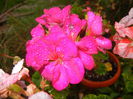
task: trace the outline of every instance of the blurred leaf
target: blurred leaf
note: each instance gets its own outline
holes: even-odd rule
[[[97,96],[93,94],[89,94],[87,95],[82,99],[110,99],[112,98],[106,95],[101,94]]]
[[[72,13],[78,14],[80,16],[84,16],[82,11],[83,9],[80,5],[76,4],[73,4],[72,7]]]
[[[112,93],[114,91],[109,87],[102,87],[104,88],[99,88],[98,91],[100,91],[102,93]]]
[[[4,8],[5,0],[1,0],[0,3],[0,12],[1,14]]]
[[[20,86],[16,84],[12,84],[9,88],[9,90],[16,92],[21,92],[23,90]]]
[[[69,88],[63,89],[65,90],[59,91],[55,90],[52,86],[49,86],[45,88],[45,92],[46,91],[50,94],[52,94],[53,98],[56,99],[67,99],[67,97],[69,93],[70,89],[69,91]],[[49,84],[51,82],[46,82]]]
[[[42,77],[39,73],[40,72],[35,72],[32,76],[32,80],[36,85],[38,88],[40,85],[40,84]]]
[[[133,99],[133,95],[125,95],[121,98],[124,99]]]
[[[125,81],[130,81],[128,80],[133,81],[133,77],[132,66],[128,66],[130,65],[126,66],[126,64],[124,68],[123,70],[124,70],[122,74],[123,77]],[[128,64],[130,64],[129,61]]]
[[[133,81],[127,81],[126,84],[126,88],[128,93],[133,92]]]
[[[114,98],[119,96],[119,93],[113,91],[110,95],[113,99],[114,99]]]

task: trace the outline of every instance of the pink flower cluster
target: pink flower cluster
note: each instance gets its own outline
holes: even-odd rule
[[[133,23],[133,7],[129,12],[129,14],[123,18],[121,19],[119,23],[117,21],[115,24],[115,28],[117,32],[114,36],[113,38],[116,44],[113,51],[114,53],[119,55],[120,56],[124,58],[132,58],[133,60],[133,25],[132,27]]]
[[[111,49],[112,45],[110,40],[102,36],[102,18],[98,15],[94,14],[92,11],[88,11],[87,14],[87,19],[80,19],[78,15],[77,14],[73,14],[70,12],[71,8],[70,4],[62,9],[58,7],[54,7],[49,9],[44,9],[44,14],[36,19],[36,20],[39,24],[34,28],[32,29],[31,33],[32,39],[27,42],[26,47],[27,54],[26,55],[26,61],[27,65],[32,67],[36,70],[40,72],[43,77],[52,82],[53,87],[57,90],[62,90],[68,86],[70,82],[70,84],[77,84],[82,81],[86,69],[90,70],[94,68],[95,64],[94,60],[92,56],[93,54],[97,54],[99,50],[103,52],[107,49]],[[85,29],[86,34],[89,33],[89,35],[85,36],[84,37],[79,39],[79,35],[81,30],[82,30]],[[46,29],[42,28],[45,27]]]

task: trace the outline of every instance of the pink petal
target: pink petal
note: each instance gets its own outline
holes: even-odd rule
[[[72,5],[67,5],[69,6],[64,7],[61,12],[63,12],[61,14],[63,22],[64,22],[69,15],[70,14],[71,6]]]
[[[129,26],[133,25],[133,18],[131,19],[130,20],[127,24],[127,26]]]
[[[108,39],[104,37],[100,36],[96,38],[96,41],[99,47],[106,49],[111,49],[112,48],[112,44],[111,40]]]
[[[43,16],[38,17],[35,19],[38,23],[43,25],[47,25],[46,20],[45,19],[46,15],[41,15]]]
[[[115,28],[120,36],[123,37],[127,36],[132,39],[133,39],[133,31],[132,27],[127,27],[127,28],[123,25],[125,24],[121,24],[116,22],[115,24]]]
[[[15,74],[7,76],[3,75],[3,81],[0,82],[0,90],[2,90],[8,87],[12,84],[13,84],[18,81],[18,74]]]
[[[96,40],[91,36],[86,36],[83,38],[78,42],[76,42],[76,43],[80,50],[81,49],[83,51],[88,54],[97,54],[98,53]]]
[[[48,65],[46,65],[44,69],[40,71],[42,76],[48,80],[52,81],[53,80],[54,72],[56,67],[56,63],[54,62],[49,63]],[[57,73],[58,73],[58,72],[57,71]]]
[[[121,37],[125,37],[126,36],[124,32],[124,28],[125,28],[124,24],[122,24],[115,22],[115,28],[118,33]]]
[[[4,73],[1,75],[0,76],[2,76],[2,79],[0,79],[1,80],[0,83],[0,90],[2,90],[10,86],[10,85],[15,83],[19,80],[24,76],[26,75],[29,76],[29,70],[27,68],[23,68],[20,72],[21,73],[18,73],[10,75],[6,73]]]
[[[120,24],[124,24],[126,28],[128,26],[129,26],[133,24],[133,8],[131,8],[128,15],[122,18],[119,22]]]
[[[91,70],[94,68],[95,64],[94,60],[92,56],[85,53],[81,51],[79,51],[79,55],[83,64],[84,65],[86,69]]]
[[[49,30],[49,33],[46,39],[49,39],[50,41],[50,39],[54,41],[56,41],[60,39],[61,38],[66,37],[66,35],[63,30],[63,29],[58,26],[54,26],[50,28],[52,29]]]
[[[35,38],[27,42],[26,49],[27,52],[26,57],[26,63],[28,66],[32,66],[35,70],[39,70],[42,66],[48,63],[49,58],[50,54],[50,49],[49,51],[50,46],[46,44],[44,38]]]
[[[102,35],[102,18],[100,16],[96,16],[92,24],[91,25],[91,30],[92,34],[90,35],[97,35],[95,36],[99,35]]]
[[[44,14],[49,15],[54,15],[60,12],[62,10],[58,7],[54,7],[49,9],[44,9]]]
[[[45,32],[44,31],[44,30],[41,24],[38,24],[36,27],[31,30],[31,34],[33,38],[36,37],[43,37]]]
[[[60,38],[57,48],[56,46],[56,51],[59,55],[60,56],[64,59],[62,60],[68,60],[69,59],[77,56],[77,48],[74,42],[67,38],[62,38],[61,40]],[[71,50],[70,51],[70,49],[71,49]]]
[[[133,6],[130,10],[128,16],[129,14],[129,17],[133,18]]]
[[[133,40],[133,26],[131,27],[124,28],[126,29],[124,30],[127,37],[128,37]]]
[[[85,70],[84,72],[84,68],[83,65],[80,59],[78,58],[74,58],[68,61],[64,61],[63,66],[65,67],[67,74],[68,79],[69,77],[69,82],[72,84],[77,84],[82,81],[84,74]]]
[[[60,74],[58,78],[54,76],[54,78],[52,82],[53,87],[57,90],[60,91],[64,89],[69,85],[69,81],[68,76],[66,70],[63,66],[59,65],[61,66],[55,68],[59,70],[57,71],[61,73]],[[58,72],[55,72],[55,76],[56,74]]]
[[[87,14],[88,27],[90,29],[92,23],[95,18],[95,14],[91,11],[88,11]]]
[[[65,68],[61,65],[59,64],[55,64],[57,63],[53,62],[51,63],[46,66],[45,67],[41,74],[42,76],[48,80],[52,81],[53,86],[56,90],[60,91],[67,87],[69,83]]]
[[[87,21],[88,27],[87,28],[87,32],[90,31],[91,35],[97,35],[95,36],[100,35],[102,34],[102,19],[99,15],[95,15],[92,11],[88,11],[87,14]]]
[[[86,20],[80,20],[80,19],[77,15],[73,14],[72,16],[71,14],[71,24],[72,26],[69,31],[70,33],[71,38],[74,40],[76,40],[76,39],[78,35],[81,30],[81,28],[82,30],[86,23]]]

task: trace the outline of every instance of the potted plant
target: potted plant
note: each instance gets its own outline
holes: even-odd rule
[[[69,5],[61,9],[59,7],[55,7],[48,9],[44,9],[44,14],[39,17],[36,18],[38,25],[31,30],[31,33],[32,39],[27,42],[26,47],[26,62],[27,66],[29,66],[40,72],[40,73],[43,77],[51,82],[53,86],[56,90],[60,91],[64,89],[70,84],[77,84],[81,82],[84,77],[85,71],[86,70],[93,70],[96,66],[97,61],[94,61],[93,55],[97,55],[100,51],[101,52],[105,53],[107,49],[108,50],[112,48],[112,44],[110,39],[106,38],[101,34],[103,34],[102,23],[102,18],[99,14],[95,13],[89,8],[85,9],[86,15],[85,19],[80,19],[80,17],[76,14],[71,13],[71,6]],[[112,56],[114,55],[110,54],[108,55]]]
[[[119,77],[121,72],[121,69],[120,64],[118,59],[114,54],[109,51],[105,51],[107,52],[106,56],[100,53],[100,55],[96,55],[101,58],[93,58],[97,60],[96,68],[94,68],[94,69],[90,71],[86,70],[85,77],[81,83],[86,86],[90,88],[95,88],[106,87],[111,85],[116,82],[116,81]],[[106,57],[107,56],[109,57]]]

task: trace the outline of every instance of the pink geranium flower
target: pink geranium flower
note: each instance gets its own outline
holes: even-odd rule
[[[62,10],[58,7],[54,7],[50,9],[44,9],[44,14],[40,17],[36,18],[36,21],[40,24],[33,28],[31,32],[32,40],[27,41],[26,50],[27,51],[26,58],[26,63],[27,65],[32,67],[36,70],[40,72],[42,76],[48,80],[52,81],[52,84],[56,90],[62,90],[65,88],[70,84],[76,84],[80,82],[83,78],[84,74],[84,67],[89,70],[93,69],[95,65],[95,64],[94,60],[92,56],[93,54],[97,54],[99,50],[104,52],[105,49],[110,49],[112,46],[110,40],[107,39],[101,36],[102,34],[102,19],[99,15],[95,15],[92,11],[88,11],[87,16],[87,20],[81,19],[80,19],[78,15],[70,13],[71,6],[69,5],[62,9]],[[89,33],[89,35],[79,39],[79,34],[82,29],[85,31]],[[48,30],[45,34],[45,32],[42,26],[43,24]],[[85,30],[86,28],[87,26],[87,30]]]
[[[46,36],[38,39],[34,38],[32,40],[28,41],[26,49],[27,49],[26,60],[27,65],[31,66],[35,69],[40,71],[41,75],[45,78],[51,81],[55,89],[60,90],[62,90],[67,87],[69,83],[73,84],[77,84],[78,83],[83,79],[84,73],[84,68],[81,60],[78,58],[77,53],[77,48],[74,42],[66,36],[65,32],[64,34],[61,28],[57,26],[56,26],[52,28],[51,27],[50,33]]]
[[[93,13],[95,12],[89,11],[87,13],[87,31],[89,34],[90,35],[97,36],[102,35],[102,18],[98,15],[97,15]]]
[[[77,46],[78,46],[79,54],[80,57],[86,69],[90,70],[94,68],[95,64],[94,60],[92,56],[92,54],[98,54],[98,50],[104,52],[104,54],[106,49],[110,49],[112,48],[112,44],[110,40],[104,37],[100,36],[99,36],[96,38],[95,38],[92,36],[86,36],[84,37],[78,42],[76,42]]]

